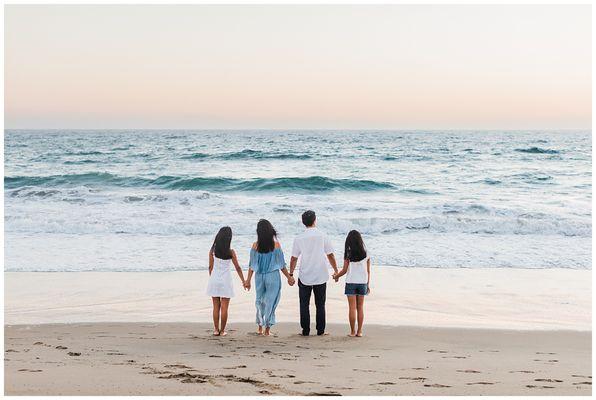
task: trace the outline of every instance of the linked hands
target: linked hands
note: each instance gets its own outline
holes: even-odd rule
[[[251,285],[250,281],[246,280],[243,281],[243,286],[245,290],[250,291],[251,287]]]
[[[336,283],[338,282],[339,278],[339,271],[338,273],[337,271],[333,273],[332,277]]]
[[[292,276],[288,276],[288,279],[287,280],[289,285],[292,286],[295,284],[295,278]]]

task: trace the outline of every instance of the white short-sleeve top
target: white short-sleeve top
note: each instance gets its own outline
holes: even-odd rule
[[[346,276],[346,283],[366,284],[368,281],[367,264],[370,257],[367,255],[363,260],[356,262],[349,261],[348,270]]]
[[[304,232],[295,238],[292,251],[292,256],[299,259],[299,276],[300,282],[306,285],[316,285],[328,282],[330,265],[326,255],[333,254],[333,249],[329,238],[321,231],[317,227],[306,228]]]

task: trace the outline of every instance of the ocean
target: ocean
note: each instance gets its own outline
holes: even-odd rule
[[[172,271],[207,269],[207,254],[217,229],[228,224],[234,231],[233,244],[245,268],[251,243],[256,239],[256,222],[261,218],[269,219],[277,229],[288,263],[293,238],[303,229],[299,215],[308,208],[317,211],[318,226],[332,238],[338,260],[342,258],[345,235],[352,229],[360,230],[375,265],[441,268],[591,268],[591,131],[280,131],[56,130],[6,130],[4,135],[5,271]]]

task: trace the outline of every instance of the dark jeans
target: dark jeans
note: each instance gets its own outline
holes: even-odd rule
[[[320,335],[325,332],[325,312],[326,290],[326,283],[315,285],[305,285],[298,279],[300,306],[300,320],[303,335],[308,336],[310,333],[310,304],[311,292],[314,292],[314,296],[316,308],[316,326],[317,334]]]

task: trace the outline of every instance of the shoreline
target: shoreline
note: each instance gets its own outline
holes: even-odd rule
[[[280,323],[273,328],[273,337],[260,337],[254,334],[254,324],[231,323],[228,337],[212,337],[210,323],[76,323],[20,326],[5,326],[5,394],[12,395],[367,395],[591,395],[591,333],[563,331],[512,331],[508,330],[408,327],[365,325],[364,338],[348,338],[344,324],[329,324],[329,336],[301,338],[296,324]]]
[[[365,299],[365,324],[396,326],[506,329],[511,330],[591,330],[591,270],[549,269],[457,269],[376,267],[372,271],[371,295]],[[5,325],[92,322],[211,322],[211,301],[205,294],[207,271],[182,272],[5,272]],[[229,323],[254,322],[254,289],[246,293],[241,287],[238,279],[233,279],[236,297],[231,300]],[[347,324],[347,303],[343,294],[344,280],[337,283],[330,280],[327,287],[327,322]],[[278,322],[298,323],[298,295],[296,286],[290,287],[283,283],[281,300],[276,313]]]

